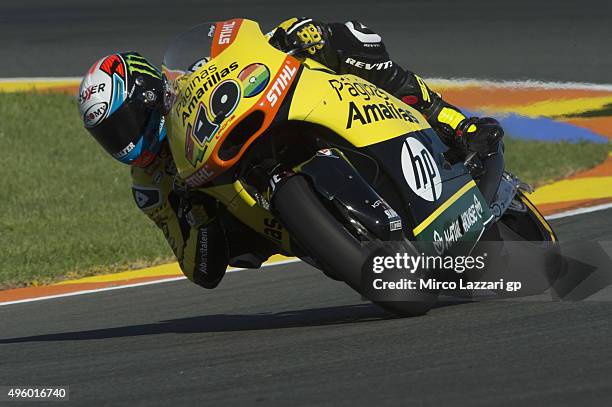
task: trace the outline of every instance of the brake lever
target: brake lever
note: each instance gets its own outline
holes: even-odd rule
[[[478,157],[476,152],[470,152],[466,157],[464,161],[464,165],[468,170],[473,177],[476,178],[482,175],[484,168],[481,163],[474,160]]]
[[[477,153],[476,152],[472,152],[467,155],[465,160],[464,161],[464,165],[467,167],[471,167],[469,166],[474,165],[474,163],[472,163],[472,160],[476,157]]]

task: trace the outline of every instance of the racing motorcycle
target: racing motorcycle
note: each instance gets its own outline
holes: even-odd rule
[[[271,46],[257,23],[243,18],[202,24],[179,36],[166,52],[162,66],[166,87],[165,107],[169,141],[179,177],[191,188],[216,198],[235,218],[273,243],[283,255],[297,256],[389,310],[402,315],[423,315],[436,303],[437,290],[412,290],[382,299],[368,297],[361,270],[374,253],[388,252],[390,245],[411,254],[457,255],[469,253],[484,239],[530,242],[554,256],[556,234],[526,196],[527,186],[504,169],[502,151],[484,161],[473,155],[462,161],[452,157],[447,148],[420,113],[375,85],[355,76],[338,74],[311,59],[298,60],[294,55],[314,44],[285,53]],[[547,258],[541,266],[553,270],[559,265]]]

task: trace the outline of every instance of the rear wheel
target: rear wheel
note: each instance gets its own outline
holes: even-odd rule
[[[362,268],[372,253],[365,250],[363,245],[330,213],[310,184],[303,176],[297,175],[288,179],[280,185],[275,193],[273,204],[278,217],[285,227],[303,250],[316,259],[327,274],[331,274],[346,283],[356,291],[363,294],[361,279],[361,272]],[[433,293],[415,292],[413,296],[405,297],[406,301],[376,302],[376,304],[396,314],[404,316],[424,315],[434,304],[437,296]]]

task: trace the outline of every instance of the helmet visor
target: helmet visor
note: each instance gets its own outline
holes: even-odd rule
[[[97,141],[103,146],[105,150],[115,158],[121,160],[129,154],[137,145],[140,139],[143,134],[149,118],[151,114],[151,110],[145,108],[141,103],[128,101],[99,124],[88,129]]]

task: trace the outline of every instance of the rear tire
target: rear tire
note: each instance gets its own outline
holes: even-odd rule
[[[323,204],[321,200],[308,181],[303,176],[297,175],[291,177],[281,184],[275,193],[273,203],[278,218],[290,234],[309,255],[313,256],[326,272],[333,275],[361,294],[361,270],[371,253],[367,253],[360,242],[337,220]],[[379,306],[393,313],[403,316],[414,316],[426,314],[435,302],[438,295],[418,292],[419,301],[408,301],[374,302]]]

